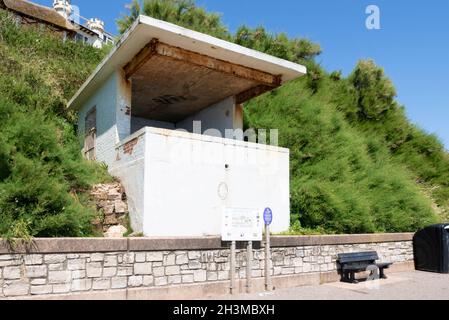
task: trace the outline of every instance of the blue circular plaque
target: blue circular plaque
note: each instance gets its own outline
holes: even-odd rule
[[[266,208],[264,211],[264,221],[266,225],[270,225],[272,223],[273,219],[273,214],[271,209],[270,208]]]

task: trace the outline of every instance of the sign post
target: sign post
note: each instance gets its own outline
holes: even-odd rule
[[[248,242],[247,251],[247,265],[246,274],[247,280],[246,285],[247,293],[249,294],[253,293],[251,292],[252,284],[252,263],[253,257],[252,259],[253,253],[252,255],[253,246],[252,241],[250,241]]]
[[[251,282],[252,272],[253,241],[262,241],[263,236],[262,233],[263,228],[262,223],[262,213],[260,209],[230,208],[226,208],[224,211],[222,225],[222,241],[231,241],[231,249],[230,282],[231,280],[230,289],[231,294],[236,293],[236,282],[235,278],[236,272],[236,241],[248,242],[247,251],[247,281],[246,285],[248,294],[251,292],[252,283]]]
[[[251,241],[262,241],[262,232],[263,228],[262,221],[262,214],[259,209],[230,208],[226,208],[224,212],[222,223],[222,241],[240,241],[244,242]]]
[[[266,291],[272,291],[273,289],[271,278],[271,268],[270,263],[271,259],[270,236],[270,226],[272,222],[273,218],[273,214],[271,209],[270,208],[266,208],[264,212],[265,232],[265,287]]]
[[[232,241],[231,246],[231,253],[230,272],[230,278],[231,282],[230,289],[230,294],[233,295],[235,294],[236,284],[236,278],[235,280],[236,274],[236,241]]]

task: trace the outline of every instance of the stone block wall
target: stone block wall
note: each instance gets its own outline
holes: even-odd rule
[[[44,249],[34,248],[31,253],[22,252],[14,253],[0,247],[0,299],[26,296],[88,292],[136,288],[153,288],[183,284],[206,283],[229,280],[230,260],[230,250],[221,246],[221,242],[217,240],[217,248],[202,249],[202,239],[196,239],[194,244],[191,239],[178,239],[168,244],[164,240],[154,244],[155,239],[141,240],[134,247],[128,238],[126,242],[126,252],[122,245],[116,245],[118,251],[107,249],[103,246],[91,245],[84,246],[81,239],[77,251],[69,254],[70,248],[60,253],[55,252],[51,244],[47,247],[40,245]],[[346,236],[347,241],[323,241],[318,237],[291,237],[286,246],[275,246],[285,242],[285,238],[279,241],[273,240],[271,275],[282,276],[329,272],[337,272],[337,253],[377,250],[381,260],[399,263],[413,260],[413,253],[411,235],[401,236],[398,241],[363,243],[347,243],[351,236]],[[264,277],[264,248],[253,251],[252,277]],[[237,275],[243,280],[246,276],[246,250],[237,250]],[[158,246],[165,250],[154,250],[153,246]],[[178,245],[182,250],[170,249]],[[41,244],[52,240],[41,240]],[[210,242],[204,247],[211,247]]]
[[[129,212],[126,200],[126,194],[124,189],[119,182],[110,182],[112,183],[99,184],[94,186],[90,193],[90,197],[96,205],[97,212],[103,213],[102,215],[96,218],[92,223],[99,231],[104,233],[105,237],[110,237],[111,232],[108,232],[111,227],[120,225],[124,227],[127,226],[126,217]],[[118,237],[122,237],[123,233],[118,235]]]

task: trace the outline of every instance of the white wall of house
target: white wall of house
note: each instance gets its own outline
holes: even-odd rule
[[[92,33],[87,33],[83,31],[84,30],[78,28],[76,31],[77,35],[75,40],[78,42],[82,42],[90,45],[96,48],[102,48],[102,47],[104,43],[103,37],[96,34],[94,35],[90,34]]]

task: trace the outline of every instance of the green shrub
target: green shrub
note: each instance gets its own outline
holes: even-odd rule
[[[391,81],[385,77],[383,69],[376,66],[372,60],[367,60],[365,61],[359,61],[355,69],[349,78],[349,80],[356,90],[357,93],[359,114],[362,120],[369,119],[379,120],[385,113],[393,107],[396,91]]]
[[[246,105],[247,126],[258,128],[279,128],[281,146],[289,148],[291,153],[291,204],[293,223],[299,223],[303,228],[324,231],[328,233],[358,233],[414,231],[425,225],[438,221],[431,207],[430,201],[422,195],[421,191],[413,180],[413,175],[401,165],[394,161],[386,145],[373,136],[366,134],[361,134],[360,130],[347,122],[345,114],[338,111],[333,103],[332,92],[335,88],[333,83],[323,75],[322,87],[313,95],[307,78],[295,81],[277,90],[276,94],[267,94],[252,101]]]
[[[90,222],[96,214],[96,210],[92,207],[86,194],[92,184],[110,180],[111,178],[104,169],[97,165],[83,160],[80,153],[78,140],[75,134],[74,115],[66,109],[66,102],[77,89],[104,55],[104,51],[69,41],[63,42],[59,39],[33,29],[24,29],[16,25],[9,14],[0,9],[0,57],[2,61],[0,65],[0,237],[29,239],[31,237],[82,236],[90,236],[95,234]]]
[[[72,131],[58,125],[52,116],[38,110],[26,113],[26,108],[9,103],[0,98],[0,121],[2,125],[1,138],[2,142],[1,155],[3,166],[0,182],[0,234],[9,238],[16,236],[22,237],[26,234],[33,236],[47,237],[60,236],[86,236],[94,234],[90,222],[95,214],[95,210],[90,207],[87,199],[80,199],[78,194],[88,190],[92,183],[109,180],[108,175],[97,166],[87,162],[82,159],[78,149],[78,145]]]

